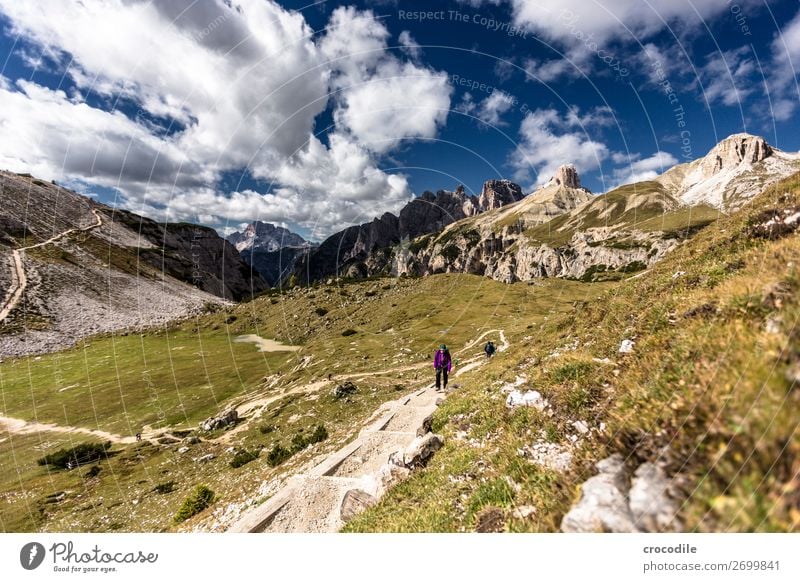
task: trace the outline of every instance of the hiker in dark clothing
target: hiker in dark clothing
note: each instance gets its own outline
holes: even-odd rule
[[[491,340],[489,341],[488,341],[484,348],[484,350],[487,356],[487,358],[491,358],[495,352],[496,350],[495,346]]]
[[[434,368],[436,372],[436,379],[435,384],[437,392],[442,386],[446,389],[448,381],[448,375],[451,371],[452,363],[450,353],[446,345],[442,344],[436,352],[434,359]]]
[[[135,436],[137,442],[139,442],[143,439],[142,438],[141,432],[137,432]]]

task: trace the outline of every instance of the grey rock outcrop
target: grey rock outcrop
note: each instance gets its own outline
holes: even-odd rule
[[[561,527],[562,531],[569,533],[612,532],[633,532],[637,530],[628,504],[627,493],[629,486],[624,460],[621,455],[616,454],[597,463],[599,474],[587,480],[582,486],[581,500],[564,516]]]
[[[676,516],[680,504],[669,494],[670,482],[660,467],[648,462],[641,464],[636,470],[632,478],[621,454],[615,454],[597,463],[598,474],[584,482],[580,500],[562,519],[561,530],[570,533],[609,532],[676,532],[681,530],[681,525]]]
[[[232,408],[227,410],[216,416],[211,417],[200,423],[201,430],[206,431],[210,431],[227,428],[236,424],[239,419],[237,410]]]
[[[573,164],[567,164],[559,167],[550,182],[554,185],[572,189],[580,189],[582,188],[577,170]]]
[[[479,207],[474,196],[470,196],[465,193],[463,187],[459,186],[454,192],[439,189],[435,194],[429,191],[424,192],[421,196],[411,201],[400,211],[398,219],[398,239],[412,239],[424,234],[438,232],[448,225],[452,223],[477,213]]]
[[[656,532],[679,531],[681,526],[675,517],[680,505],[669,495],[670,483],[662,469],[656,465],[648,462],[640,465],[633,476],[629,497],[630,510],[636,527],[641,531]]]

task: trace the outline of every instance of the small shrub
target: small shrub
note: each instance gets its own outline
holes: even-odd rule
[[[634,261],[619,268],[618,271],[622,273],[630,273],[642,271],[647,269],[647,265],[641,261]]]
[[[279,444],[275,444],[269,452],[267,456],[267,462],[271,467],[275,467],[287,460],[292,456],[292,452]]]
[[[275,425],[269,424],[265,424],[260,426],[259,425],[259,429],[260,433],[266,435],[266,434],[270,434],[276,430],[276,429]]]
[[[325,308],[321,307],[316,307],[315,312],[316,314],[321,317],[326,315],[329,311]]]
[[[344,337],[346,337],[354,335],[357,333],[355,330],[351,329],[346,329],[340,334]]]
[[[85,477],[88,478],[93,478],[97,476],[101,471],[101,467],[98,465],[94,465],[86,472]]]
[[[169,481],[167,482],[158,484],[153,488],[153,492],[160,494],[166,494],[170,493],[175,490],[175,481]]]
[[[226,318],[225,322],[228,326],[229,325],[233,323],[237,320],[237,316],[235,315],[230,315]]]
[[[184,501],[174,518],[175,523],[180,523],[187,520],[210,506],[214,499],[215,495],[213,491],[205,485],[198,485],[188,497]]]
[[[375,291],[369,290],[365,292],[365,296],[368,297],[373,297],[377,295],[377,294]]]
[[[45,456],[37,460],[37,464],[41,466],[48,465],[64,469],[71,469],[81,465],[91,463],[105,457],[108,450],[113,445],[110,441],[102,444],[96,443],[84,443],[68,449],[61,449],[54,453]]]
[[[329,435],[327,430],[324,425],[318,425],[308,439],[308,444],[315,444],[323,441],[327,439]]]
[[[298,433],[293,436],[291,444],[291,449],[292,453],[295,453],[301,451],[306,448],[309,444],[303,435]]]
[[[261,451],[256,449],[252,451],[242,450],[236,452],[233,458],[230,462],[230,466],[233,468],[238,468],[258,458]]]

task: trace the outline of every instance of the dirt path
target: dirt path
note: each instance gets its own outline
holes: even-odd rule
[[[22,255],[25,251],[44,246],[52,243],[63,237],[76,232],[85,232],[103,226],[102,217],[96,209],[90,210],[98,221],[94,224],[84,227],[68,229],[42,242],[17,249],[12,250],[12,282],[8,293],[5,298],[3,307],[0,310],[0,322],[6,319],[9,314],[17,305],[22,297],[27,285],[27,279],[22,260]]]
[[[393,453],[404,450],[413,442],[424,419],[435,411],[444,393],[436,391],[431,383],[418,388],[411,394],[392,402],[386,403],[377,409],[356,439],[303,472],[291,476],[280,490],[268,500],[242,515],[227,531],[256,533],[263,532],[337,532],[344,524],[341,515],[341,508],[344,497],[348,491],[356,489],[378,498],[383,492],[379,475]],[[501,343],[497,351],[506,351],[510,345],[502,330],[492,330],[484,333],[458,352],[462,352],[475,346],[489,333],[499,333]],[[456,375],[480,368],[488,359],[481,355],[469,359]]]
[[[235,338],[233,342],[240,343],[252,343],[256,345],[260,352],[283,352],[298,351],[302,349],[302,346],[286,345],[271,339],[267,339],[255,334],[249,334],[245,335],[241,335]]]
[[[12,434],[35,434],[41,432],[50,432],[68,434],[79,434],[96,437],[98,439],[110,441],[116,444],[130,444],[136,442],[135,436],[125,437],[97,429],[89,429],[80,427],[64,426],[46,423],[31,422],[20,419],[13,418],[0,415],[0,430]]]

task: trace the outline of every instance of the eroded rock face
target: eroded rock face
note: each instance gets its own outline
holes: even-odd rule
[[[579,176],[575,166],[571,164],[567,164],[559,167],[551,181],[553,184],[567,188],[574,189],[580,189],[581,185]]]
[[[507,180],[490,180],[485,183],[478,200],[478,206],[483,212],[495,209],[521,200],[524,196],[521,188],[516,184]]]
[[[618,244],[619,232],[609,228],[595,228],[574,234],[565,244],[557,246],[539,243],[523,235],[512,233],[499,234],[461,233],[454,235],[444,244],[432,244],[414,252],[408,250],[394,254],[392,270],[395,275],[426,275],[449,272],[464,272],[486,276],[502,282],[510,283],[548,277],[561,277],[578,279],[609,271],[635,272],[648,267],[663,258],[679,244],[679,240],[661,237],[661,233],[627,231],[625,245]]]
[[[730,169],[742,164],[751,164],[759,162],[772,155],[773,150],[763,137],[746,134],[735,134],[723,140],[712,149],[703,161],[701,166],[706,174],[710,176],[726,169]]]

